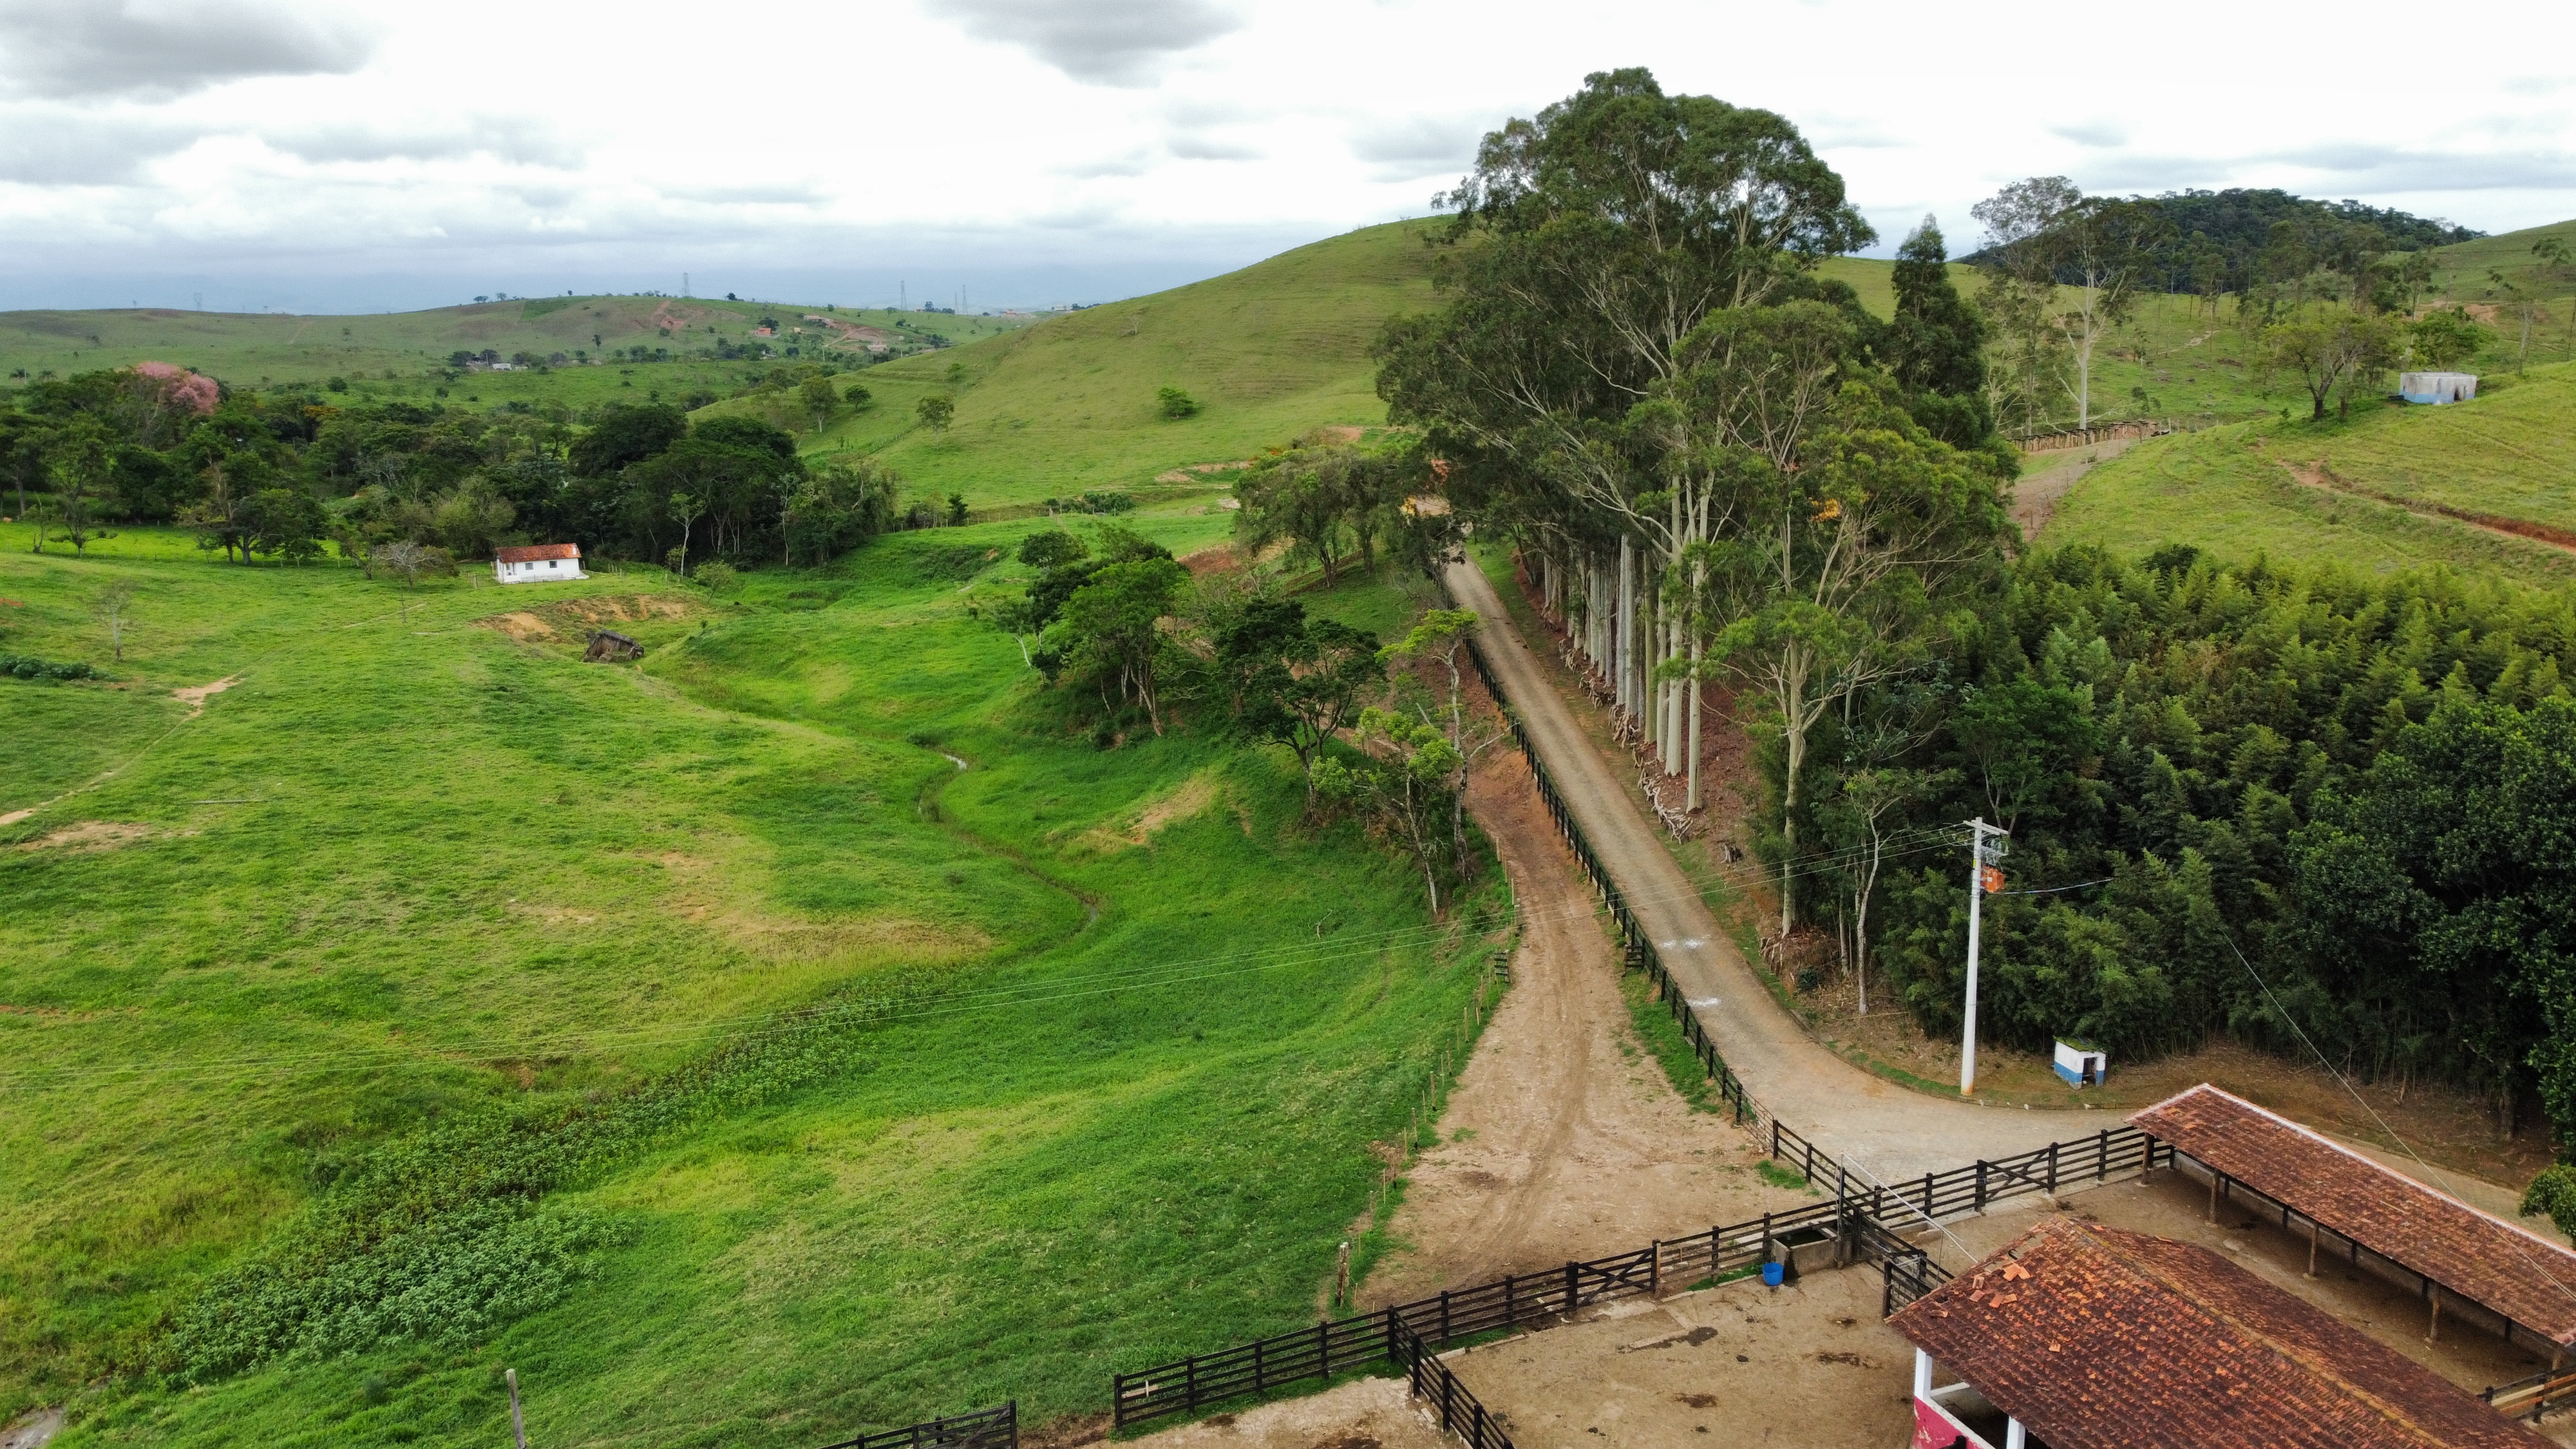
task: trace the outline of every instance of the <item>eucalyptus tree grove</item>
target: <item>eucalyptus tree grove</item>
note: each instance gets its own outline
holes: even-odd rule
[[[1380,389],[1397,420],[1417,424],[1452,469],[1451,495],[1486,529],[1512,538],[1533,562],[1546,605],[1565,620],[1642,742],[1699,804],[1703,680],[1731,675],[1763,702],[1793,761],[1783,823],[1795,817],[1796,763],[1817,714],[1891,666],[1925,604],[1959,564],[1988,556],[2003,522],[1995,485],[2011,473],[2008,455],[1941,442],[1909,412],[1909,388],[1880,365],[1889,334],[1845,286],[1816,278],[1815,263],[1873,240],[1835,174],[1783,117],[1705,97],[1667,96],[1643,69],[1592,75],[1578,94],[1486,137],[1474,171],[1446,198],[1455,208],[1438,312],[1392,323],[1380,344]],[[1795,919],[1784,873],[1784,924]]]

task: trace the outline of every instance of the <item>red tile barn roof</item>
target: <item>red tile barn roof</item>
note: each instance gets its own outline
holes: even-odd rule
[[[496,560],[503,563],[514,563],[553,560],[578,560],[581,556],[578,545],[569,543],[516,547],[503,547],[496,549]]]
[[[2422,1366],[2204,1248],[2053,1216],[1974,1269],[1900,1310],[1890,1323],[2053,1449],[2198,1449],[2221,1445],[2293,1449],[2532,1449],[2550,1443]]]
[[[2382,1257],[2559,1344],[2576,1344],[2576,1253],[2441,1193],[2295,1123],[2205,1083],[2135,1114],[2130,1121],[2144,1132]]]

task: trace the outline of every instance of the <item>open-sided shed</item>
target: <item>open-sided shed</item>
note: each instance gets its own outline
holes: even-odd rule
[[[2305,1221],[2314,1253],[2330,1236],[2340,1256],[2417,1289],[2428,1303],[2428,1328],[2437,1334],[2443,1314],[2490,1320],[2485,1326],[2557,1363],[2576,1345],[2576,1253],[2414,1180],[2310,1129],[2204,1083],[2133,1115],[2132,1124],[2195,1165],[2209,1180],[2213,1204],[2257,1196],[2288,1230]]]

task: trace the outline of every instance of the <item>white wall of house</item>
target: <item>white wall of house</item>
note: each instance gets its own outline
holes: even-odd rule
[[[496,561],[495,568],[498,581],[505,584],[579,580],[587,577],[576,558],[516,562]]]

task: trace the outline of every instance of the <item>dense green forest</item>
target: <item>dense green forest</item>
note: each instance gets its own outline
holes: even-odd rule
[[[864,456],[809,467],[793,435],[754,416],[715,416],[694,423],[674,404],[608,404],[578,413],[557,403],[492,408],[342,396],[320,386],[244,391],[162,363],[33,382],[0,417],[0,484],[47,538],[79,550],[99,528],[121,523],[178,523],[227,559],[321,557],[326,541],[353,560],[388,542],[423,546],[439,569],[526,540],[579,542],[595,554],[646,560],[812,563],[835,557],[898,521],[933,522],[955,506],[898,498],[899,478]],[[817,365],[775,369],[754,390],[820,420],[872,405],[864,386],[838,384]]]
[[[2279,276],[2287,267],[2364,251],[2372,262],[2389,253],[2424,251],[2484,236],[2474,229],[2351,200],[2330,202],[2295,196],[2278,188],[2170,191],[2136,203],[2158,223],[2147,244],[2152,285],[2163,292],[2243,294]],[[1989,246],[1962,259],[1976,266],[2001,262],[2002,248]],[[2081,285],[2081,275],[2071,270],[2059,280],[2069,285]]]

